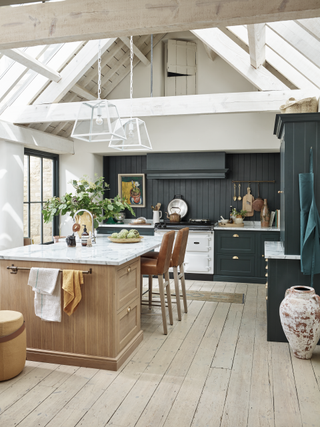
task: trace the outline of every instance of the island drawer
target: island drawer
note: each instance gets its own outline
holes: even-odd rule
[[[118,351],[121,351],[131,340],[140,330],[140,298],[137,298],[124,307],[117,315],[116,330],[116,340],[118,344]]]
[[[236,252],[249,253],[255,253],[255,233],[249,231],[245,232],[237,230],[233,231],[219,231],[215,233],[215,246],[216,252],[223,253],[232,253]]]
[[[132,300],[139,297],[140,293],[140,259],[126,264],[121,268],[116,271],[116,281],[115,290],[116,310],[119,311],[124,307]]]

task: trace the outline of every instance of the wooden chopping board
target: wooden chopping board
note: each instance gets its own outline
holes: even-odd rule
[[[254,200],[254,198],[252,194],[251,195],[251,190],[249,186],[247,189],[247,194],[243,197],[242,208],[242,209],[247,211],[246,215],[244,216],[248,217],[252,217],[254,214],[254,210],[252,205]]]

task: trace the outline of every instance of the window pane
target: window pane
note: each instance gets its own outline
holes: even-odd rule
[[[28,169],[28,162],[29,156],[26,156],[25,154],[24,159],[24,202],[27,202],[28,200],[28,180],[29,176]]]
[[[41,177],[40,173],[41,171],[40,167],[41,163],[41,158],[37,157],[30,156],[30,201],[41,201]]]
[[[31,214],[30,223],[31,221],[30,228],[30,236],[33,240],[35,244],[37,244],[41,243],[40,233],[41,215],[41,205],[42,204],[39,203],[35,204],[31,204]]]
[[[29,237],[28,234],[28,204],[24,204],[23,207],[23,231],[24,237]]]
[[[53,197],[53,160],[44,158],[43,161],[43,200],[45,201]]]

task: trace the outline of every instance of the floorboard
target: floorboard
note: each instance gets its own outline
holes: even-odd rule
[[[311,360],[300,360],[294,357],[287,343],[266,342],[266,306],[264,285],[256,284],[199,281],[187,280],[186,286],[188,290],[245,293],[244,304],[221,303],[188,300],[188,313],[182,313],[182,320],[178,322],[176,307],[173,303],[174,325],[168,325],[168,336],[163,335],[161,308],[142,306],[141,323],[144,334],[144,340],[117,372],[27,361],[23,372],[15,378],[0,383],[0,426],[41,427],[98,427],[102,426],[125,427],[295,427],[320,427],[320,346],[316,347]]]

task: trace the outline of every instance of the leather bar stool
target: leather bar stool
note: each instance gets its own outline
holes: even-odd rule
[[[187,313],[187,303],[185,283],[184,268],[184,261],[187,244],[188,237],[189,233],[189,228],[185,228],[181,229],[177,232],[174,247],[170,261],[170,265],[173,269],[176,299],[178,316],[178,320],[181,320],[181,307],[180,300],[179,279],[181,279],[181,287],[183,299],[184,307],[184,312]],[[143,255],[143,256],[148,258],[155,259],[159,256],[159,252],[149,252]],[[149,278],[149,305],[152,305],[152,279]],[[180,274],[178,271],[179,268]]]
[[[149,283],[152,282],[152,276],[157,274],[158,278],[160,298],[164,333],[166,336],[167,332],[167,327],[165,305],[165,297],[164,292],[166,288],[166,290],[170,324],[172,325],[173,321],[171,297],[170,288],[169,271],[169,267],[175,233],[174,231],[168,231],[163,237],[161,244],[160,250],[158,254],[157,258],[153,258],[141,257],[141,283],[142,281],[142,275],[149,275]],[[163,281],[163,274],[165,277],[165,281]]]

